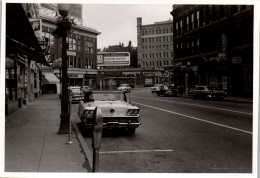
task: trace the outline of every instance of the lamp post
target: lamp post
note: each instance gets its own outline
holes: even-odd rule
[[[68,17],[68,11],[71,5],[67,4],[58,4],[58,8],[60,16],[58,16],[57,21],[56,23],[57,27],[53,33],[59,35],[57,36],[62,38],[62,82],[61,103],[61,112],[60,119],[61,117],[60,127],[58,133],[59,134],[68,134],[69,132],[69,122],[70,122],[69,118],[69,114],[68,103],[69,105],[68,98],[68,82],[67,65],[67,61],[66,40],[67,36],[70,32],[71,27],[74,23],[73,20]]]

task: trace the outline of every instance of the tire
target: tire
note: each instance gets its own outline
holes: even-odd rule
[[[129,135],[131,135],[135,134],[136,128],[129,127],[128,130]]]

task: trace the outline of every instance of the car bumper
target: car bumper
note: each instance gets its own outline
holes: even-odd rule
[[[139,127],[139,125],[141,125],[139,117],[129,118],[121,118],[121,120],[119,120],[116,118],[107,117],[103,117],[103,128],[126,128],[130,127],[135,128]],[[84,128],[92,128],[92,121],[85,119],[81,119],[81,123]]]

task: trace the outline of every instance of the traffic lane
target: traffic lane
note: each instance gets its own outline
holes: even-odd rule
[[[252,103],[233,102],[231,101],[223,100],[225,101],[209,100],[193,100],[192,97],[183,96],[181,97],[169,97],[157,96],[157,94],[153,93],[152,93],[146,89],[142,90],[139,90],[131,93],[130,97],[131,99],[131,96],[135,96],[148,98],[161,99],[169,101],[178,102],[184,102],[190,104],[206,105],[207,106],[217,107],[225,109],[236,110],[245,112],[252,113]]]
[[[100,152],[100,172],[185,172],[247,172],[251,171],[251,153],[252,145],[251,136],[243,133],[237,132],[224,128],[218,127],[195,121],[190,121],[179,116],[172,117],[172,114],[159,111],[154,112],[148,108],[140,106],[142,113],[142,125],[137,129],[134,137],[127,136],[124,131],[114,132],[111,134],[103,134]],[[91,149],[91,137],[85,137],[86,142]],[[165,117],[161,117],[163,114]]]
[[[178,153],[173,155],[173,161],[175,156],[188,157],[183,160],[185,164],[189,164],[189,170],[191,169],[195,172],[201,168],[205,172],[217,172],[221,171],[226,172],[244,172],[251,172],[252,148],[252,135],[222,127],[179,116],[161,111],[156,111],[152,112],[148,107],[139,106],[142,111],[142,129],[139,131],[140,135],[145,135],[145,137],[151,136],[149,140],[151,145],[154,140],[159,145],[163,145],[163,147],[157,149],[171,149]],[[153,118],[153,122],[149,121]],[[199,166],[195,165],[199,163]]]
[[[233,127],[237,129],[241,129],[250,132],[252,132],[252,115],[232,112],[208,108],[195,106],[193,105],[188,105],[188,106],[184,104],[166,102],[162,100],[154,100],[150,98],[146,98],[142,97],[143,98],[134,97],[133,101],[137,106],[142,105],[146,105],[146,106],[156,110],[164,110],[168,112],[174,112],[175,114],[184,115],[187,117],[198,119],[202,119],[206,121],[213,122],[217,124],[220,124],[225,125],[229,127]],[[142,113],[142,110],[139,112]]]

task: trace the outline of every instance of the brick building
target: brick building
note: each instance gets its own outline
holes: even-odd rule
[[[72,26],[71,32],[67,38],[67,45],[68,67],[68,75],[69,79],[68,84],[71,86],[79,85],[78,86],[88,85],[94,88],[96,88],[97,66],[97,37],[100,33],[95,29],[88,27],[82,25],[82,4],[72,4],[69,12],[69,16],[72,16],[76,25]],[[41,4],[39,11],[40,18],[42,21],[42,36],[48,39],[49,43],[49,49],[47,53],[48,58],[50,63],[60,58],[61,58],[61,39],[56,38],[52,33],[56,27],[56,14],[57,4]],[[53,73],[60,79],[60,70],[54,67]],[[47,72],[50,76],[50,72]]]
[[[177,85],[183,85],[188,90],[196,85],[220,86],[225,90],[227,90],[229,95],[238,96],[252,96],[253,86],[253,6],[247,5],[173,5],[173,10],[171,13],[173,17],[173,28],[174,70],[174,83]]]

